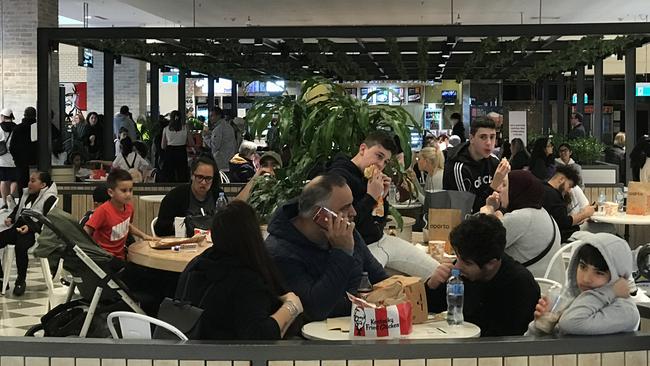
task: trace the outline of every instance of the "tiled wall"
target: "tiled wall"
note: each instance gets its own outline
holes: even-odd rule
[[[647,351],[583,354],[501,357],[468,358],[430,359],[356,360],[273,361],[268,361],[268,366],[645,366],[649,365]],[[218,361],[153,359],[79,358],[62,358],[1,356],[0,361],[0,366],[251,366],[250,361]]]

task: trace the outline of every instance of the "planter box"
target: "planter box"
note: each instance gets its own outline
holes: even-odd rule
[[[618,183],[618,166],[613,164],[604,163],[596,165],[582,165],[582,178],[583,184],[614,184]]]

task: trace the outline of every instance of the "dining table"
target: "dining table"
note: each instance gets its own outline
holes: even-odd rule
[[[128,247],[127,257],[128,261],[145,267],[174,272],[182,272],[190,261],[207,249],[213,244],[205,239],[197,245],[195,249],[191,250],[184,250],[176,251],[169,249],[154,249],[151,245],[151,241],[140,241],[133,244]]]

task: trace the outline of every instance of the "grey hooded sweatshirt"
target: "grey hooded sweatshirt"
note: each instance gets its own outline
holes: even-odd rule
[[[613,284],[620,278],[628,278],[633,270],[633,260],[631,251],[628,244],[623,239],[608,233],[587,234],[583,240],[584,244],[575,247],[567,272],[567,286],[575,297],[574,301],[562,315],[554,330],[553,334],[596,335],[636,331],[641,317],[636,306],[631,298],[621,298],[614,295]],[[598,249],[603,256],[609,268],[611,278],[608,284],[599,288],[581,292],[577,285],[577,270],[579,262],[577,255],[581,247],[586,244],[590,244]],[[526,335],[543,335],[544,333],[535,327],[535,322],[531,321]]]

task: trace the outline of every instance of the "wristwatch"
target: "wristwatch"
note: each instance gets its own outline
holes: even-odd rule
[[[284,306],[286,307],[289,312],[290,316],[295,318],[299,313],[299,311],[297,307],[291,300],[288,300],[284,302]]]

